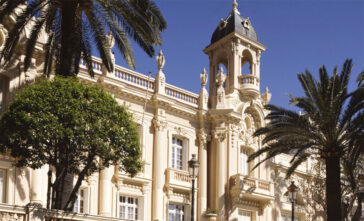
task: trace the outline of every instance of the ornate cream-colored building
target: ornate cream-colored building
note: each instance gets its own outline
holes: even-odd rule
[[[116,167],[110,167],[83,180],[73,214],[52,213],[53,217],[61,217],[65,220],[190,220],[191,208],[191,180],[189,176],[187,163],[193,154],[197,154],[200,165],[196,193],[196,220],[282,221],[290,220],[291,206],[285,195],[289,181],[284,179],[286,170],[289,165],[290,155],[281,155],[260,165],[256,170],[250,170],[260,159],[248,164],[246,160],[249,154],[262,147],[261,137],[256,138],[252,137],[253,130],[266,124],[263,106],[269,102],[271,95],[267,89],[261,94],[260,87],[260,79],[265,76],[260,71],[260,58],[267,47],[258,41],[257,35],[249,19],[242,17],[234,1],[232,10],[225,19],[221,20],[212,36],[210,45],[203,50],[209,58],[209,74],[204,68],[200,75],[201,87],[200,93],[196,94],[166,83],[169,73],[163,73],[165,58],[161,51],[156,59],[158,69],[155,79],[117,65],[112,73],[106,71],[99,58],[93,58],[93,68],[96,74],[95,78],[89,78],[85,64],[81,60],[79,78],[85,81],[100,84],[115,97],[120,104],[126,104],[140,128],[142,157],[145,162],[142,172],[136,178],[131,178]],[[3,220],[42,220],[44,214],[39,217],[33,209],[25,206],[31,202],[46,204],[46,167],[38,170],[12,167],[12,158],[2,155],[0,162],[0,213]],[[45,41],[45,37],[38,43],[30,70],[26,74],[22,71],[24,40],[20,42],[14,61],[10,67],[0,66],[0,112],[5,111],[16,89],[32,81],[36,75],[42,72],[42,48]],[[293,178],[301,188],[296,207],[296,220],[321,220],[323,214],[320,207],[311,198],[310,177],[313,161],[311,159],[298,168]],[[3,45],[8,31],[14,22],[14,18],[9,16],[0,28],[0,45]],[[29,26],[23,34],[24,39],[29,37]],[[205,87],[209,83],[209,92]],[[110,51],[113,45],[111,38]]]

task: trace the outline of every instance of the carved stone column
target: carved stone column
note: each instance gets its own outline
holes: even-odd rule
[[[203,215],[207,208],[207,151],[206,147],[207,143],[207,135],[204,130],[205,129],[200,129],[199,132],[198,136],[199,142],[199,155],[198,153],[200,165],[198,181],[199,181],[198,202],[198,212],[197,215],[201,218],[197,220],[205,220],[204,215]]]
[[[100,190],[99,195],[99,215],[104,216],[111,216],[112,214],[112,198],[113,200],[112,191],[112,187],[113,185],[112,180],[114,173],[114,166],[109,166],[109,167],[102,170],[101,169],[100,176]]]
[[[153,214],[153,221],[163,221],[163,211],[164,205],[163,198],[164,174],[165,170],[163,166],[164,160],[163,154],[165,153],[164,146],[167,141],[165,135],[164,137],[164,133],[166,126],[166,122],[161,120],[157,118],[153,118],[153,124],[155,129],[154,136],[153,159],[153,173],[152,190],[153,200],[152,198]]]
[[[225,128],[216,128],[213,132],[214,139],[216,140],[216,155],[217,153],[216,160],[216,206],[219,212],[218,216],[218,220],[224,220],[225,214],[225,194],[226,174],[227,167],[226,156],[226,132]]]
[[[43,189],[42,174],[42,169],[40,168],[38,169],[32,170],[31,175],[32,175],[31,180],[31,186],[30,190],[31,190],[30,198],[30,202],[41,203],[42,203],[42,193]]]

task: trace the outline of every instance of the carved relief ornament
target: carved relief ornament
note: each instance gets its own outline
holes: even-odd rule
[[[168,122],[164,121],[154,118],[152,122],[153,122],[153,124],[156,130],[161,131],[162,131],[166,128],[167,124],[167,123]]]
[[[220,142],[223,142],[226,138],[226,130],[222,129],[217,129],[219,130],[214,130],[213,133],[214,138]]]
[[[200,145],[200,147],[206,148],[206,144],[208,139],[208,135],[206,134],[204,129],[202,128],[200,129],[199,130],[198,134],[198,138]]]

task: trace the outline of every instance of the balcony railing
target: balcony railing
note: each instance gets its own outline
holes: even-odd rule
[[[0,213],[1,217],[0,220],[3,221],[3,220],[10,221],[26,221],[26,211],[24,207],[18,206],[13,206],[5,204],[0,204]]]
[[[172,168],[168,168],[167,171],[167,178],[166,183],[168,186],[172,186],[177,187],[184,189],[188,189],[188,190],[192,187],[191,183],[191,179],[189,176],[189,175],[188,171],[179,170]]]
[[[243,175],[239,174],[237,174],[231,177],[231,186],[230,191],[232,196],[237,203],[240,199],[245,198],[253,198],[257,201],[263,202],[265,203],[273,199],[274,199],[274,197],[273,184],[269,181]]]
[[[239,86],[241,91],[244,92],[252,93],[254,95],[259,95],[259,89],[260,85],[259,78],[251,74],[244,74],[239,76]]]

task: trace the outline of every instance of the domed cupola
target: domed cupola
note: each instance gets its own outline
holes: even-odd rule
[[[210,64],[209,69],[210,73],[209,78],[209,98],[211,107],[233,109],[237,101],[241,98],[249,101],[260,98],[260,57],[262,52],[267,48],[258,41],[257,35],[255,30],[251,24],[249,18],[243,18],[240,14],[237,8],[237,2],[234,0],[232,10],[226,19],[222,19],[212,36],[211,43],[203,50],[209,57]],[[223,99],[224,95],[226,99]]]
[[[245,18],[241,16],[239,11],[237,9],[237,3],[235,0],[233,3],[233,9],[226,19],[221,19],[221,20],[218,26],[215,30],[212,36],[211,40],[211,44],[213,44],[227,35],[233,32],[235,32],[244,36],[254,41],[258,41],[257,35],[255,30],[250,21],[249,18]]]

